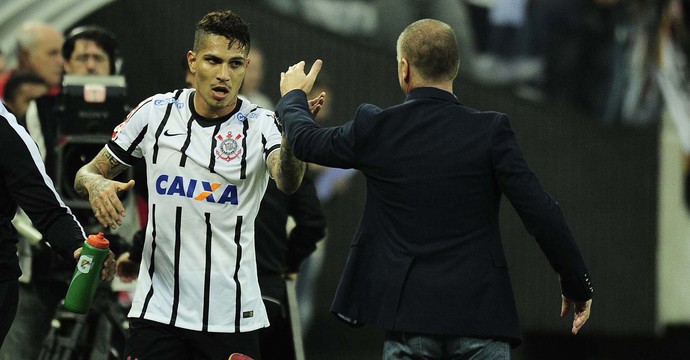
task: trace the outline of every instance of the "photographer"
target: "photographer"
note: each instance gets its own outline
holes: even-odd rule
[[[33,245],[30,266],[32,278],[20,286],[20,298],[16,319],[6,339],[0,359],[36,359],[41,349],[40,345],[50,330],[50,324],[58,304],[63,299],[69,284],[73,266],[53,255],[43,241]],[[95,26],[83,26],[74,29],[68,33],[62,47],[62,55],[64,59],[64,71],[66,75],[115,75],[118,71],[118,45],[111,31]],[[62,115],[58,110],[61,95],[40,97],[29,105],[26,116],[26,126],[31,136],[43,152],[42,156],[49,176],[57,183],[56,169],[65,164],[58,164],[57,153],[59,138],[58,124]],[[95,223],[90,212],[74,211],[75,215],[88,231],[100,231],[96,229],[88,229],[88,224]],[[113,251],[117,254],[118,236],[113,234],[107,234]]]

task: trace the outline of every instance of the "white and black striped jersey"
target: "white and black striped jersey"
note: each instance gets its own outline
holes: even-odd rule
[[[24,127],[20,125],[14,115],[7,110],[4,104],[0,102],[0,164],[0,282],[16,281],[20,274],[16,246],[18,235],[11,222],[15,216],[18,206],[24,210],[43,237],[54,249],[66,259],[72,259],[74,250],[83,245],[86,234],[70,209],[65,205],[47,174],[37,146]]]
[[[233,112],[221,119],[205,119],[195,111],[193,104],[194,89],[185,89],[150,97],[133,110],[116,130],[106,148],[122,163],[130,165],[143,156],[146,163],[149,209],[146,235],[137,287],[129,317],[146,319],[187,329],[214,332],[246,332],[269,326],[258,284],[254,243],[254,222],[269,179],[266,159],[271,152],[280,148],[281,132],[273,112],[240,100]]]

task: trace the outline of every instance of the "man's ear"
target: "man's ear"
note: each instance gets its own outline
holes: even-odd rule
[[[399,65],[400,69],[401,79],[404,84],[408,84],[410,80],[410,65],[406,58],[402,58]]]
[[[196,73],[196,54],[190,50],[187,54],[187,61],[190,72],[194,74]]]

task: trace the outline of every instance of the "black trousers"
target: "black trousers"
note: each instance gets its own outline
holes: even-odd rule
[[[1,346],[12,324],[16,314],[18,303],[18,294],[19,288],[17,279],[12,281],[0,282],[0,309],[3,309],[0,312],[0,346]]]
[[[261,355],[261,360],[295,360],[294,347],[287,298],[287,292],[285,282],[280,275],[272,276],[264,276],[260,275],[259,280],[262,296],[269,320],[271,326],[259,330],[259,335]]]
[[[248,356],[254,360],[260,360],[258,331],[239,333],[220,333],[196,331],[173,327],[169,325],[146,320],[130,318],[129,336],[126,341],[124,359],[159,360],[226,360],[230,358],[231,354],[236,353]]]

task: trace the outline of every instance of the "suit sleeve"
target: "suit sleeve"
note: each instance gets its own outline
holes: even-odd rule
[[[282,97],[276,107],[276,112],[283,124],[292,150],[296,157],[302,161],[311,162],[330,167],[347,168],[356,168],[354,121],[347,122],[341,126],[323,128],[315,122],[309,108],[305,93],[300,90],[293,90]]]
[[[22,208],[32,221],[34,226],[43,236],[56,252],[67,259],[72,259],[74,250],[81,246],[86,236],[83,229],[69,208],[65,205],[55,189],[52,181],[46,173],[38,148],[24,128],[19,125],[13,117],[8,119],[0,116],[0,142],[2,146],[2,175],[5,179],[7,189],[16,203]]]
[[[326,219],[320,202],[317,196],[313,180],[309,176],[305,176],[299,188],[294,194],[290,195],[288,207],[288,215],[292,216],[296,224],[288,236],[287,252],[286,257],[287,272],[298,272],[301,262],[315,251],[317,242],[323,239],[326,234]]]
[[[562,294],[571,299],[579,301],[589,300],[592,296],[592,287],[584,260],[561,210],[559,205],[543,188],[536,176],[529,167],[524,157],[507,117],[499,113],[496,118],[492,147],[492,164],[498,185],[516,210],[528,232],[534,237],[553,268],[560,276]]]

